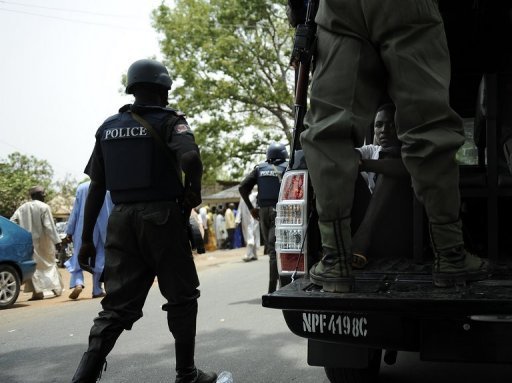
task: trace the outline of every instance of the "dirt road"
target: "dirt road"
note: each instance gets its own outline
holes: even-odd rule
[[[218,250],[201,254],[194,255],[194,258],[198,272],[208,267],[214,266],[223,263],[240,261],[246,251],[246,247],[230,250]],[[56,297],[50,292],[45,292],[45,299],[37,301],[28,301],[33,293],[24,293],[23,288],[14,306],[18,305],[38,307],[44,305],[49,305],[72,300],[68,297],[72,290],[69,286],[70,278],[69,272],[64,268],[59,268],[64,284],[64,290],[61,296]],[[92,299],[92,275],[88,273],[84,273],[85,281],[85,287],[77,300]],[[261,252],[263,249],[261,246]]]

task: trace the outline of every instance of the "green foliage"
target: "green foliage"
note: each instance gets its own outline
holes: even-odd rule
[[[76,180],[68,175],[64,179],[52,184],[53,170],[50,164],[45,160],[40,160],[33,156],[28,156],[15,152],[8,155],[6,159],[0,159],[0,215],[10,218],[16,209],[24,202],[30,199],[28,192],[31,187],[38,185],[45,187],[47,202],[57,195],[67,199],[74,198],[78,184]]]
[[[175,85],[171,94],[175,107],[186,112],[193,127],[197,141],[201,148],[205,171],[204,177],[207,182],[219,178],[239,179],[253,164],[262,159],[268,145],[271,141],[290,142],[293,128],[293,100],[292,95],[293,71],[289,66],[289,59],[293,41],[293,32],[288,24],[285,12],[285,1],[253,0],[176,0],[173,8],[162,5],[153,12],[154,26],[162,35],[161,48]]]
[[[32,186],[41,185],[47,190],[52,180],[53,170],[48,162],[44,160],[39,160],[32,156],[27,156],[16,152],[8,155],[7,159],[0,160],[0,214],[8,218],[11,216],[20,204],[29,199],[28,191]]]

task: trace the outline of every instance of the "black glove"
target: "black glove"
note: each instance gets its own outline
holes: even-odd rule
[[[292,27],[296,27],[299,24],[303,24],[306,18],[307,8],[306,4],[304,0],[288,0],[288,3],[286,11],[289,23]]]
[[[78,256],[78,262],[82,270],[86,271],[93,274],[93,268],[95,267],[96,251],[94,244],[91,242],[83,242],[80,249]]]
[[[190,215],[190,211],[197,206],[201,204],[202,201],[201,196],[200,190],[198,191],[191,188],[188,188],[185,190],[183,203],[184,211],[187,217]]]

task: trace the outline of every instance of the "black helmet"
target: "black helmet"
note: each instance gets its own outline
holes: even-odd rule
[[[164,65],[157,61],[148,59],[142,59],[135,62],[128,68],[126,92],[128,94],[132,94],[132,88],[134,84],[141,83],[149,83],[159,85],[167,90],[171,90],[172,81],[166,68]]]
[[[280,143],[271,143],[268,148],[267,151],[267,161],[275,160],[279,159],[286,160],[288,157],[288,153],[284,145]]]

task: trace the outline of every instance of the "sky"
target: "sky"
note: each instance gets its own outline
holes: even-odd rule
[[[151,57],[162,58],[159,47],[159,36],[152,27],[150,14],[163,0],[0,0],[0,161],[13,151],[48,161],[54,171],[54,181],[64,179],[67,175],[79,181],[85,177],[83,170],[93,149],[95,131],[107,117],[116,113],[120,106],[133,101],[132,96],[122,94],[121,76],[126,72],[130,64],[138,59]]]

